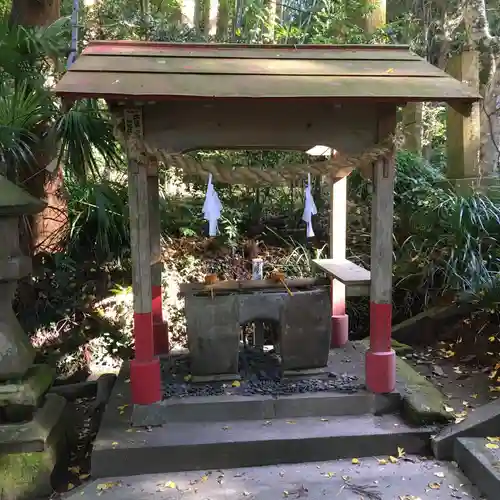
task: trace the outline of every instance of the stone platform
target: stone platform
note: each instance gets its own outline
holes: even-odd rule
[[[481,496],[456,467],[450,464],[415,456],[407,455],[395,463],[382,464],[375,458],[359,459],[360,464],[353,465],[351,460],[344,460],[324,462],[227,469],[98,479],[70,493],[67,500],[96,500],[104,497],[108,500],[176,500],[234,500],[240,499],[261,500],[278,500],[283,498],[313,500],[337,499],[342,500],[378,499],[383,500],[415,500],[419,499],[440,500],[454,500],[458,499],[479,500]],[[364,492],[370,492],[376,496],[369,496]]]
[[[92,457],[92,474],[96,477],[104,477],[203,469],[278,464],[397,454],[398,447],[404,447],[407,453],[430,453],[430,437],[439,430],[433,426],[408,425],[399,415],[415,393],[421,394],[418,384],[408,376],[407,370],[399,370],[398,391],[385,395],[376,395],[364,390],[364,343],[353,343],[344,348],[331,351],[328,369],[340,376],[345,372],[358,379],[360,386],[355,392],[335,391],[310,392],[289,394],[232,394],[232,384],[228,384],[228,395],[170,397],[154,405],[133,407],[130,403],[129,385],[126,368],[122,370],[105,413]],[[420,400],[423,408],[413,408],[425,416],[434,403],[425,404]],[[421,376],[418,383],[426,383]]]

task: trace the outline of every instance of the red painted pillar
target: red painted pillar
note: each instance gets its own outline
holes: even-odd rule
[[[346,249],[347,185],[347,177],[332,179],[330,203],[330,259],[346,259]],[[332,279],[331,284],[332,316],[331,348],[341,347],[348,342],[348,316],[346,313],[346,300],[345,285],[338,280]]]
[[[132,265],[132,281],[134,312],[134,323],[133,330],[135,345],[135,355],[130,364],[130,371],[132,403],[137,404],[149,404],[162,400],[161,370],[159,360],[155,355],[154,348],[151,285],[150,252],[150,240],[148,196],[147,166],[143,164],[137,150],[137,138],[142,138],[142,108],[137,108],[124,110],[125,128],[128,135],[127,141],[130,232]]]
[[[395,389],[396,381],[396,357],[391,345],[392,299],[392,245],[394,173],[395,167],[393,154],[374,163],[373,182],[371,248],[370,327],[370,346],[366,356],[366,382],[368,389],[375,393],[389,393]]]
[[[154,351],[156,355],[167,354],[169,350],[168,328],[166,323],[163,318],[162,295],[162,272],[163,268],[161,250],[161,223],[158,170],[157,164],[151,163],[148,168],[148,197],[151,257],[151,281],[152,303],[152,311],[154,346]]]

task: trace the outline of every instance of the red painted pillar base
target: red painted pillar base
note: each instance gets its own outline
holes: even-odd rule
[[[160,363],[158,357],[150,361],[143,361],[131,360],[130,367],[130,377],[132,400],[132,404],[148,405],[162,400],[162,395],[161,372]]]
[[[396,356],[394,350],[386,352],[374,352],[370,350],[366,353],[366,364],[365,368],[366,372],[366,386],[372,392],[380,394],[389,393],[395,390],[396,384]]]
[[[167,354],[169,351],[168,324],[163,320],[162,295],[162,286],[152,286],[152,307],[153,329],[154,351],[155,355]]]
[[[395,389],[396,381],[396,356],[394,351],[391,346],[392,305],[389,303],[382,303],[370,302],[370,348],[366,355],[366,384],[368,389],[375,393],[390,393]]]
[[[154,322],[153,325],[154,349],[156,355],[168,354],[169,350],[168,324],[163,321],[159,322]]]
[[[348,343],[348,332],[349,334],[348,325],[348,314],[344,314],[340,315],[332,315],[332,328],[330,348],[335,348],[342,347]]]

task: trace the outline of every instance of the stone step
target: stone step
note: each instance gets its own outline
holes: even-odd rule
[[[497,500],[500,495],[500,450],[487,448],[486,445],[490,442],[485,438],[469,438],[463,437],[456,439],[454,446],[454,453],[455,459],[461,469],[471,482],[477,485],[483,494],[490,500]]]
[[[66,500],[102,500],[162,500],[175,499],[196,500],[233,500],[280,500],[286,498],[308,500],[354,500],[377,498],[386,500],[405,499],[448,500],[457,499],[477,500],[481,498],[460,471],[452,465],[409,455],[394,464],[390,463],[383,465],[375,458],[360,459],[358,465],[349,460],[229,469],[197,471],[98,479],[70,493]],[[379,496],[370,496],[361,490],[355,491],[356,486]]]
[[[294,419],[250,420],[219,422],[207,422],[173,423],[147,430],[139,430],[119,425],[119,421],[104,423],[95,442],[92,458],[92,473],[94,477],[122,476],[190,470],[199,470],[333,460],[354,457],[397,455],[398,446],[408,453],[425,453],[429,450],[430,436],[437,430],[433,427],[418,428],[407,426],[399,417],[392,415],[377,416],[369,415],[326,418],[308,417]]]
[[[173,422],[209,422],[233,420],[256,420],[282,418],[323,417],[350,415],[375,414],[379,415],[396,412],[401,409],[401,399],[399,394],[377,395],[363,390],[353,394],[328,392],[296,394],[276,397],[264,395],[242,396],[197,396],[178,398],[171,398],[148,406],[136,405],[132,410],[132,424],[138,427],[152,425],[161,425]]]

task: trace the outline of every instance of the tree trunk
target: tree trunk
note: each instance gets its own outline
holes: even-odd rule
[[[219,41],[227,41],[228,37],[230,13],[230,0],[219,0],[217,19],[216,26],[216,36]]]
[[[469,43],[482,54],[481,60],[483,67],[481,73],[483,77],[481,83],[481,89],[484,99],[482,104],[481,123],[481,133],[480,170],[483,175],[491,174],[497,170],[500,157],[500,118],[499,114],[500,108],[500,40],[491,34],[487,17],[487,12],[485,0],[468,0],[464,14],[464,24],[469,37]]]
[[[35,160],[32,172],[20,172],[21,176],[20,180],[24,186],[33,196],[44,199],[48,202],[47,208],[33,218],[22,232],[22,239],[21,243],[23,250],[32,254],[40,252],[51,252],[60,250],[61,239],[64,237],[68,218],[66,200],[62,194],[63,182],[63,173],[60,167],[51,173],[46,169],[53,157],[52,152],[41,146],[40,150],[35,152]],[[12,25],[20,25],[28,27],[41,26],[48,26],[60,18],[60,0],[13,0],[9,19]]]

